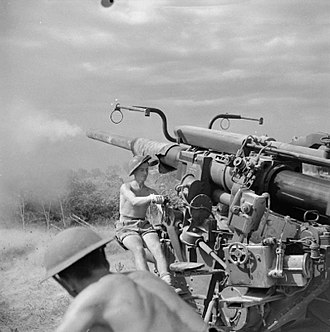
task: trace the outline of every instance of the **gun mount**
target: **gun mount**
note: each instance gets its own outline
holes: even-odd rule
[[[163,173],[175,170],[179,183],[175,188],[182,205],[174,207],[168,201],[164,206],[165,216],[163,223],[168,251],[172,254],[170,267],[182,287],[182,278],[187,281],[187,300],[199,310],[204,320],[214,327],[228,331],[275,331],[303,317],[315,304],[315,298],[327,296],[329,301],[330,243],[330,179],[325,175],[330,169],[330,157],[329,134],[310,135],[307,140],[297,139],[291,143],[283,143],[271,138],[225,132],[212,129],[212,125],[207,128],[188,126],[177,126],[172,137],[167,130],[167,123],[163,121],[165,136],[170,142],[159,142],[146,138],[138,138],[89,132],[88,137],[128,150],[134,154],[151,155],[159,159],[159,171]],[[167,119],[160,110],[142,107],[123,107],[116,105],[117,111],[123,109],[154,112]],[[324,170],[323,174],[312,175],[305,171],[306,167]],[[208,285],[203,294],[195,293],[201,279],[203,285]],[[244,117],[231,115],[227,118],[239,119]]]

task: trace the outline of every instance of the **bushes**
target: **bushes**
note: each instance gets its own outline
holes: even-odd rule
[[[71,215],[74,214],[86,221],[92,223],[112,222],[118,218],[119,214],[119,191],[122,181],[119,168],[112,166],[103,171],[96,169],[89,171],[82,169],[75,171],[70,171],[65,174],[65,184],[60,191],[51,186],[43,185],[42,190],[35,190],[36,186],[36,180],[31,180],[31,183],[26,185],[13,195],[13,199],[12,210],[16,216],[16,220],[20,221],[24,228],[28,224],[45,224],[48,229],[52,226],[58,228],[62,228],[72,224]]]
[[[122,181],[118,174],[118,170],[109,167],[105,172],[100,171],[99,169],[88,172],[83,171],[74,172],[71,177],[69,183],[69,188],[67,196],[68,208],[69,212],[77,215],[89,222],[93,222],[107,220],[113,220],[119,218],[119,191]]]

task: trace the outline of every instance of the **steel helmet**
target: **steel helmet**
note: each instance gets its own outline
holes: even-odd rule
[[[151,156],[149,155],[144,156],[138,155],[136,155],[130,160],[129,165],[129,176],[131,176],[137,169],[139,167],[144,163],[149,161],[151,158]]]
[[[59,273],[93,251],[103,246],[112,240],[114,238],[103,238],[95,232],[89,228],[79,227],[73,227],[65,230],[56,235],[49,244],[44,256],[44,264],[46,271],[43,281]]]

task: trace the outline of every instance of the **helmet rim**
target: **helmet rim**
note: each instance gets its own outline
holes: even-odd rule
[[[101,238],[95,231],[94,233],[98,236],[99,236],[100,240],[87,246],[86,248],[80,249],[75,253],[66,258],[61,262],[56,262],[55,266],[51,266],[51,268],[46,262],[47,261],[46,257],[47,253],[50,254],[47,251],[45,255],[45,264],[46,272],[43,279],[40,281],[43,282],[59,273],[78,261],[85,256],[110,242],[114,239],[113,237]]]
[[[133,175],[133,174],[143,163],[148,162],[151,158],[150,154],[145,156],[135,156],[131,159],[130,164],[129,176]]]

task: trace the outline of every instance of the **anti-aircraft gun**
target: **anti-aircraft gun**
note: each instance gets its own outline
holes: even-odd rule
[[[272,138],[238,134],[212,129],[215,120],[228,121],[234,119],[256,120],[261,124],[263,119],[251,119],[232,114],[219,114],[210,121],[208,128],[185,126],[175,127],[173,136],[168,133],[166,115],[159,109],[136,106],[127,107],[117,104],[110,118],[114,121],[114,113],[122,118],[123,110],[144,112],[147,117],[153,112],[162,118],[165,137],[170,142],[162,143],[146,138],[137,138],[93,132],[87,133],[88,137],[129,150],[134,154],[150,155],[158,159],[160,173],[176,170],[179,182],[175,189],[183,204],[175,207],[165,203],[166,218],[162,221],[174,256],[170,267],[175,276],[197,281],[195,285],[189,287],[187,300],[198,308],[204,320],[213,326],[226,331],[280,331],[290,331],[288,325],[305,317],[308,309],[315,305],[320,322],[329,328],[330,293],[329,289],[330,275],[330,135],[319,133],[296,139],[289,143],[281,143]],[[204,294],[196,294],[199,277],[207,280]],[[321,174],[307,174],[316,169],[321,170]],[[317,306],[316,301],[322,301],[322,306]]]

